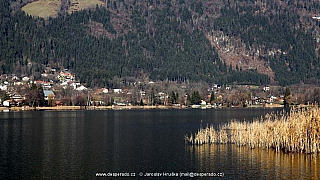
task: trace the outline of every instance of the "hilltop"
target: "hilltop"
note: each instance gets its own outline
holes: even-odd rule
[[[27,1],[7,1],[1,0],[0,55],[1,73],[33,75],[37,79],[46,67],[61,69],[68,69],[76,74],[77,79],[91,86],[98,86],[117,87],[117,78],[123,79],[127,78],[177,81],[178,82],[199,81],[224,84],[234,83],[239,84],[276,84],[285,85],[299,83],[318,84],[320,75],[319,46],[319,22],[313,17],[320,14],[320,3],[315,0],[304,1],[290,0],[279,1],[271,0],[266,2],[259,0],[220,0],[216,1],[202,0],[183,0],[165,1],[151,0],[145,1],[127,0],[108,0],[104,1],[66,0],[60,2],[41,0],[35,2]],[[45,9],[49,3],[53,7],[43,15],[33,9]]]

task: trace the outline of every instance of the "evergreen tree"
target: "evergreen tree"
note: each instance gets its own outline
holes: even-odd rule
[[[213,102],[215,99],[215,95],[214,91],[211,92],[210,103],[214,103]]]
[[[284,106],[287,107],[289,106],[292,101],[292,99],[291,92],[289,87],[286,87],[284,93]]]
[[[201,100],[201,97],[199,92],[198,91],[194,91],[192,94],[191,100],[191,104],[199,104]]]

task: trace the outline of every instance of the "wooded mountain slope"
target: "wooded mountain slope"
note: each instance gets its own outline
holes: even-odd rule
[[[127,0],[106,0],[105,6],[88,9],[68,14],[68,1],[64,2],[58,17],[45,19],[29,16],[19,9],[18,1],[11,2],[0,0],[0,57],[1,73],[14,73],[20,75],[31,75],[37,78],[46,67],[61,69],[67,68],[76,73],[76,78],[86,83],[90,86],[114,86],[112,79],[116,77],[148,77],[153,80],[196,81],[205,81],[209,83],[238,83],[261,84],[276,83],[283,85],[302,82],[307,83],[318,83],[320,74],[319,50],[319,23],[313,18],[320,10],[320,3],[314,0],[304,1],[278,1],[274,0],[266,1],[243,0],[239,1],[225,0],[216,1],[202,0],[184,0],[166,1],[152,0],[145,1]]]

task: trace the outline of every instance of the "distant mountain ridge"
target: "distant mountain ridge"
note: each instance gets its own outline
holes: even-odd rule
[[[65,68],[75,72],[77,78],[91,86],[114,86],[113,79],[129,77],[138,78],[147,77],[154,80],[191,81],[205,81],[209,83],[267,84],[274,83],[285,85],[301,82],[305,83],[318,84],[320,73],[319,48],[319,22],[311,17],[320,14],[320,5],[318,1],[312,0],[307,1],[287,0],[282,1],[242,0],[237,1],[227,0],[210,1],[206,0],[184,0],[166,1],[152,0],[145,1],[127,0],[105,0],[101,6],[68,14],[70,1],[63,1],[58,17],[45,19],[39,18],[33,18],[20,11],[16,1],[9,2],[1,0],[1,12],[0,57],[1,73],[30,74],[37,78],[46,67]]]

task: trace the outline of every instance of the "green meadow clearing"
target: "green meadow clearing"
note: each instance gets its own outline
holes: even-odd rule
[[[104,5],[105,3],[99,0],[71,0],[71,6],[69,8],[68,12],[71,13],[75,11],[77,11],[89,8],[94,7],[97,5]]]
[[[28,4],[22,8],[23,11],[30,15],[45,18],[52,17],[56,17],[61,4],[61,1],[57,0],[38,0],[40,1],[35,1],[31,3]]]
[[[59,9],[61,5],[61,1],[59,0],[39,0],[30,3],[21,8],[23,9],[22,10],[28,14],[33,16],[45,18],[53,17],[57,17]],[[71,0],[70,2],[70,6],[68,10],[69,14],[70,13],[84,9],[94,7],[97,5],[104,5],[104,2],[103,2],[99,0]]]

